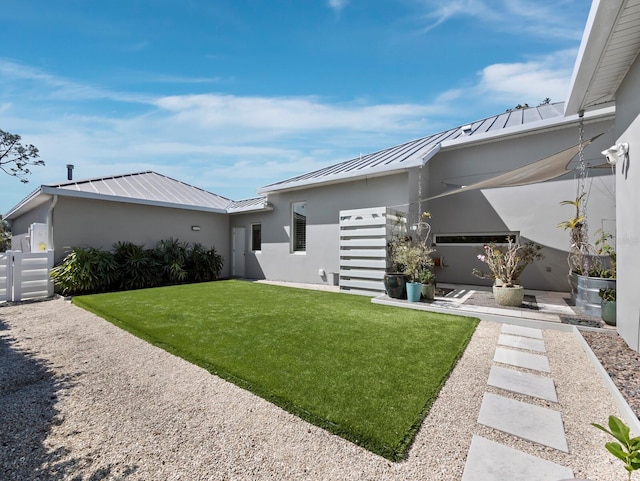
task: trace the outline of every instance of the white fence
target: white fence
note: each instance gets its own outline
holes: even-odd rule
[[[54,261],[54,252],[52,250],[41,253],[25,253],[17,251],[9,251],[5,253],[0,253],[0,302],[15,302],[28,299],[48,297],[53,295],[53,283],[50,279],[49,273]]]
[[[347,293],[376,296],[385,292],[383,280],[386,267],[388,267],[387,250],[387,244],[391,239],[394,232],[405,228],[405,216],[401,213],[386,207],[340,211],[340,290]]]

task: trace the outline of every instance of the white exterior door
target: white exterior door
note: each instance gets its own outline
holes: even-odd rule
[[[244,227],[236,227],[232,229],[232,243],[233,247],[232,258],[233,256],[232,265],[232,277],[245,277],[245,267],[246,245],[246,235]]]

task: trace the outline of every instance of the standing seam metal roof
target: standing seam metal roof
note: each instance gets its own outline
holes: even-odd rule
[[[231,200],[209,192],[188,184],[151,171],[141,172],[116,176],[75,181],[53,185],[43,186],[62,191],[70,191],[94,195],[141,200],[151,203],[170,204],[188,207],[194,207],[218,210],[225,210],[231,204]]]
[[[418,166],[429,153],[439,148],[441,142],[487,133],[497,132],[503,129],[519,126],[539,121],[562,117],[564,112],[564,102],[560,102],[527,108],[512,110],[465,125],[450,129],[369,154],[271,184],[257,190],[260,194],[308,185],[381,172]],[[463,127],[471,126],[470,132]]]

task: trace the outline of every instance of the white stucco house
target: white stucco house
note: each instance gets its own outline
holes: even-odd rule
[[[564,116],[564,104],[556,103],[503,113],[259,188],[262,197],[235,202],[151,171],[41,186],[4,216],[12,225],[14,248],[28,248],[25,241],[33,224],[46,224],[48,244],[59,261],[72,246],[88,245],[108,249],[120,239],[151,246],[159,240],[171,237],[215,247],[226,260],[222,275],[310,283],[357,283],[357,272],[346,273],[341,265],[340,240],[340,218],[343,211],[384,207],[404,212],[410,224],[416,222],[420,212],[431,211],[433,239],[442,262],[437,274],[441,282],[472,284],[482,282],[471,275],[472,267],[479,267],[476,255],[487,236],[508,235],[542,244],[545,259],[530,267],[521,280],[528,288],[566,291],[568,234],[555,226],[572,214],[559,202],[575,197],[575,172],[581,122],[584,130],[584,157],[590,173],[591,220],[611,229],[614,225],[613,178],[600,151],[613,143],[613,108],[598,109],[583,116]],[[381,279],[377,285],[364,290],[368,293],[383,292]]]
[[[7,213],[17,246],[23,246],[31,225],[45,223],[48,242],[60,260],[69,245],[90,245],[106,248],[121,239],[149,245],[167,237],[214,246],[225,259],[224,276],[332,284],[341,281],[340,226],[341,212],[361,209],[388,208],[406,213],[409,224],[416,222],[421,212],[430,211],[433,240],[442,263],[436,273],[440,282],[471,284],[481,282],[471,274],[480,245],[487,236],[508,235],[542,244],[545,258],[529,267],[521,280],[527,288],[567,291],[568,233],[556,227],[573,213],[559,202],[576,198],[576,169],[582,156],[587,167],[588,213],[591,234],[598,228],[617,233],[618,267],[618,330],[633,349],[640,350],[640,300],[635,294],[639,283],[640,261],[637,255],[640,238],[639,195],[640,169],[634,168],[634,151],[640,147],[640,62],[640,0],[594,0],[579,52],[567,101],[501,113],[259,188],[257,198],[234,201],[152,172],[137,173],[42,186]],[[613,169],[600,152],[622,143],[628,144],[628,152]]]

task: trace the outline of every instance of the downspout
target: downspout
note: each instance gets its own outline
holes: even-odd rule
[[[52,250],[54,250],[53,227],[53,212],[58,200],[58,195],[54,194],[52,203],[49,208],[47,216],[48,236],[48,243]]]

